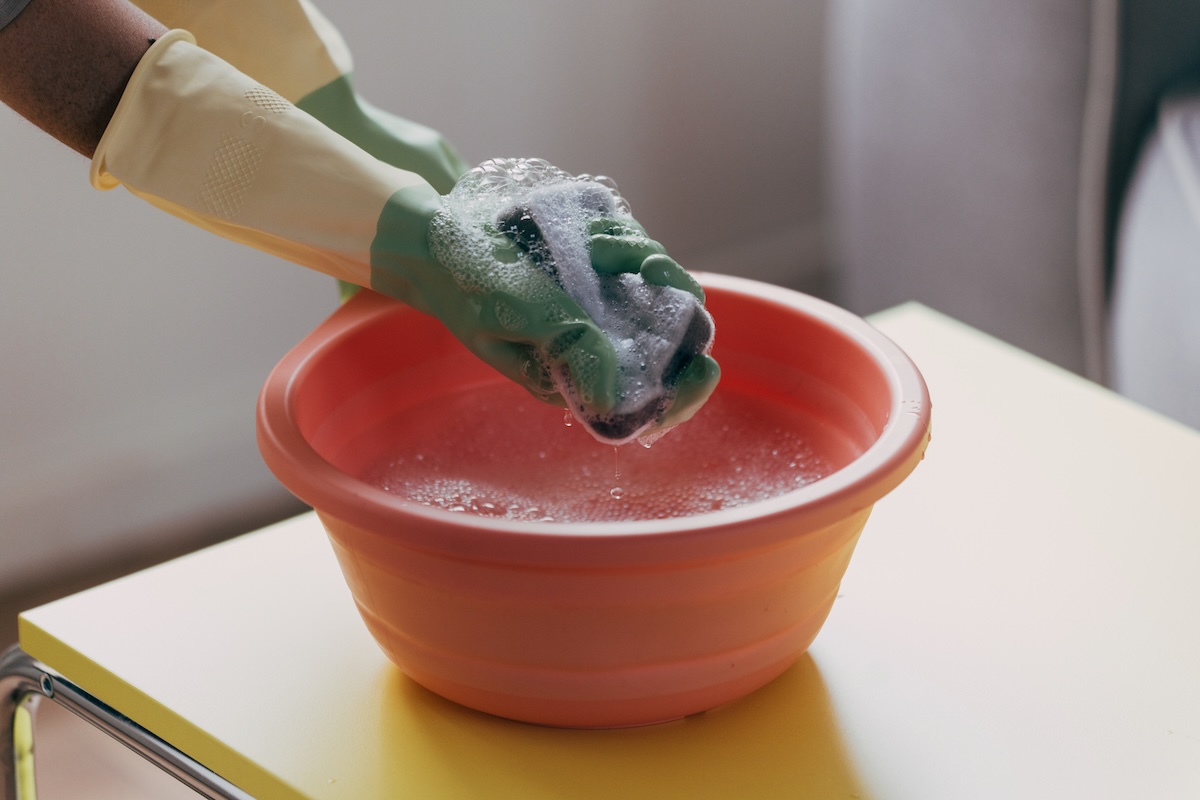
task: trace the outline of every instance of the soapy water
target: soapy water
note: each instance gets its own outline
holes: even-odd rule
[[[573,299],[604,334],[615,354],[617,367],[616,406],[606,413],[597,412],[588,393],[598,368],[589,354],[578,351],[536,353],[542,373],[567,402],[572,414],[599,440],[619,443],[630,441],[653,426],[673,404],[675,384],[694,356],[710,351],[714,330],[711,317],[694,295],[683,289],[649,283],[637,272],[603,272],[593,266],[592,235],[600,230],[610,248],[633,248],[651,241],[630,214],[629,207],[610,179],[585,175],[573,176],[539,159],[495,159],[470,170],[443,201],[443,212],[431,227],[433,249],[465,292],[498,292],[534,302],[545,301],[557,286]],[[517,335],[530,323],[511,304],[496,303],[496,317],[501,326]],[[496,257],[496,233],[515,244],[520,255],[514,262]],[[556,356],[566,363],[552,369]]]
[[[733,508],[781,495],[823,477],[854,456],[850,448],[826,427],[794,409],[732,390],[719,390],[693,419],[650,447],[631,445],[620,447],[619,470],[610,447],[598,443],[578,427],[564,427],[560,411],[535,400],[514,384],[487,384],[409,411],[370,434],[377,441],[394,442],[359,475],[363,480],[405,500],[451,513],[527,522],[594,522],[685,517]]]

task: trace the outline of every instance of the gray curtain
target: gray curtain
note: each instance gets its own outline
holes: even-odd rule
[[[921,301],[1074,371],[1105,379],[1107,310],[1114,281],[1116,232],[1125,188],[1165,90],[1200,74],[1200,0],[1007,0],[1001,3],[978,0],[837,0],[831,4],[829,114],[831,246],[839,300],[863,314],[910,299]]]

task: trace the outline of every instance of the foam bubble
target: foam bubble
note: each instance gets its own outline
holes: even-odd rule
[[[578,522],[684,517],[736,508],[787,493],[829,474],[849,457],[840,435],[819,420],[788,411],[758,397],[728,389],[717,393],[686,427],[648,449],[632,446],[621,448],[618,473],[611,448],[600,445],[578,430],[563,427],[559,411],[533,399],[513,384],[471,388],[454,397],[440,397],[427,408],[410,409],[388,422],[389,428],[363,434],[382,448],[380,457],[358,474],[367,482],[403,499],[448,513],[521,521]]]

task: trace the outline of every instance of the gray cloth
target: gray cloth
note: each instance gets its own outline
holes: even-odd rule
[[[1200,4],[1192,0],[1155,0],[1149,3],[1124,0],[1120,4],[1120,50],[1116,94],[1112,118],[1112,137],[1106,226],[1109,232],[1108,286],[1111,291],[1115,270],[1114,247],[1119,218],[1134,171],[1138,155],[1155,125],[1159,105],[1165,96],[1184,87],[1192,93],[1200,79]]]
[[[867,313],[915,299],[1070,369],[1082,371],[1084,359],[1076,259],[1080,146],[1088,66],[1090,3],[1086,0],[965,3],[955,0],[909,0],[903,3],[841,0],[832,4],[830,92],[832,245],[842,302],[856,312]]]
[[[830,4],[831,23],[829,84],[831,249],[843,304],[867,313],[914,298],[1066,367],[1102,379],[1104,316],[1114,273],[1113,253],[1118,215],[1138,153],[1154,123],[1155,110],[1166,89],[1200,75],[1200,3],[1195,0],[1012,0],[1002,3],[920,0],[892,3],[869,0],[837,0]],[[1112,107],[1107,114],[1088,94],[1105,97]]]
[[[21,13],[31,0],[0,0],[0,31],[4,28]]]

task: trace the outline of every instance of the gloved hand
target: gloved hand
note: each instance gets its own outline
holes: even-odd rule
[[[524,262],[519,270],[479,269],[481,263],[435,258],[430,241],[443,205],[440,193],[420,177],[377,160],[283,98],[196,45],[188,32],[175,30],[152,45],[135,70],[92,160],[91,180],[100,189],[121,185],[158,207],[203,228],[357,285],[375,289],[438,317],[472,351],[541,398],[564,405],[560,378],[564,377],[584,404],[573,409],[598,418],[612,411],[620,399],[617,356],[612,343],[589,316],[550,275]],[[631,270],[635,260],[651,280],[682,282],[695,289],[686,273],[663,262],[659,248],[644,241],[620,256],[628,231],[599,231],[602,269]],[[696,410],[714,387],[718,370],[706,356],[689,360],[680,373],[679,401],[659,409],[642,430],[680,422]],[[494,241],[496,255],[519,261],[516,239],[494,229],[473,232]],[[503,309],[519,311],[521,323]]]
[[[384,162],[421,176],[440,193],[448,192],[469,166],[438,131],[380,110],[358,95],[354,88],[351,52],[336,27],[308,0],[135,0],[134,4],[170,28],[187,30],[201,46],[326,124],[336,132]]]
[[[539,159],[496,159],[472,169],[444,199],[444,205],[432,221],[430,239],[433,254],[459,285],[472,292],[482,320],[508,336],[491,341],[489,361],[510,364],[506,371],[561,403],[599,440],[619,443],[683,421],[702,405],[715,386],[720,370],[708,354],[714,331],[701,287],[644,232],[609,179],[570,175]]]

